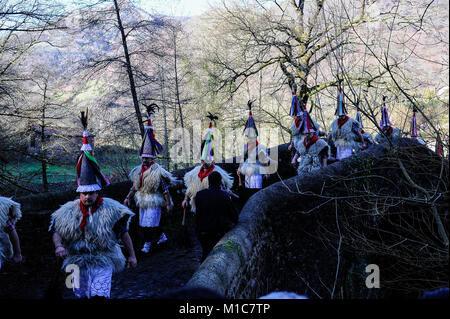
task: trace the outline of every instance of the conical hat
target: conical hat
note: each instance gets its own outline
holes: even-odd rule
[[[336,115],[338,116],[347,115],[348,113],[345,106],[345,102],[344,93],[341,87],[339,87],[339,92],[337,98],[337,106],[335,114]]]
[[[162,152],[163,148],[161,144],[156,140],[151,119],[152,114],[154,114],[155,107],[159,107],[154,103],[146,107],[148,114],[147,121],[147,125],[146,125],[143,139],[139,155],[143,157],[155,158],[158,154]]]
[[[104,187],[109,185],[108,179],[104,176],[99,167],[98,163],[94,157],[92,148],[88,142],[87,137],[88,136],[87,129],[88,111],[84,112],[81,112],[81,121],[84,129],[83,138],[83,145],[81,149],[82,151],[77,164],[76,173],[76,182],[78,186],[76,191],[81,193],[88,192],[99,191]]]
[[[389,116],[387,108],[385,102],[386,97],[383,97],[382,115],[381,121],[380,123],[380,127],[390,127],[391,125],[389,118]]]
[[[303,134],[310,133],[314,133],[318,130],[313,121],[308,111],[306,110],[305,109],[303,119],[300,128]]]
[[[291,88],[292,96],[292,100],[290,109],[289,114],[290,116],[295,117],[301,115],[302,111],[302,107],[300,107],[300,103],[296,94],[296,87],[297,87],[295,83],[293,83]]]
[[[206,117],[210,119],[209,127],[202,142],[201,147],[201,160],[203,161],[210,162],[214,161],[214,146],[213,141],[214,143],[213,128],[213,121],[217,120],[219,118],[211,113]]]
[[[246,137],[251,138],[256,138],[258,135],[258,131],[256,127],[255,121],[254,121],[251,108],[253,101],[248,101],[249,115],[248,119],[245,126],[244,132],[243,132]]]

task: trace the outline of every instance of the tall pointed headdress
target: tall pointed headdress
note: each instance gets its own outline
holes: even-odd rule
[[[249,100],[247,104],[249,111],[249,116],[245,125],[245,128],[243,133],[246,137],[251,138],[256,138],[258,135],[258,131],[256,127],[255,121],[254,121],[251,108],[252,108],[252,103],[255,101],[251,101]]]
[[[380,127],[390,127],[391,125],[390,121],[389,120],[389,116],[387,108],[385,102],[386,98],[387,97],[383,96],[383,97],[382,116],[380,124]]]
[[[415,138],[418,137],[418,132],[416,118],[416,109],[413,109],[413,114],[411,122],[411,130],[410,132],[411,138]]]
[[[289,114],[291,117],[295,117],[300,116],[303,114],[303,110],[305,109],[304,105],[301,106],[297,96],[296,94],[296,90],[297,86],[294,82],[291,87],[292,97],[292,101],[290,110]]]
[[[339,90],[337,98],[337,106],[335,114],[336,115],[338,116],[347,115],[348,112],[347,111],[345,105],[344,93],[341,86],[339,84]]]
[[[205,116],[210,119],[209,127],[202,142],[201,147],[201,160],[209,162],[214,160],[214,147],[213,142],[214,138],[213,133],[213,122],[219,118],[209,112],[208,111],[208,116]]]
[[[300,129],[303,134],[309,133],[313,133],[318,132],[318,128],[315,125],[308,111],[306,110],[305,109],[303,118]]]
[[[162,152],[163,148],[161,144],[157,141],[154,135],[154,132],[152,124],[151,117],[155,112],[155,108],[160,108],[154,102],[146,107],[148,115],[147,118],[147,124],[145,127],[144,135],[139,155],[143,157],[155,158],[158,154]]]
[[[101,171],[99,165],[97,161],[93,155],[93,150],[88,140],[87,126],[88,124],[88,111],[86,108],[86,112],[81,111],[81,121],[84,129],[83,134],[83,144],[81,148],[82,152],[78,160],[76,171],[76,183],[78,186],[76,191],[81,193],[88,192],[98,191],[105,187],[109,185],[109,182],[105,175]]]

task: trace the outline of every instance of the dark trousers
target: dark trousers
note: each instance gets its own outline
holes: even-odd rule
[[[224,233],[208,233],[200,232],[202,233],[197,233],[197,236],[202,247],[202,253],[201,262],[203,262],[206,258],[213,248],[222,237],[223,237]]]

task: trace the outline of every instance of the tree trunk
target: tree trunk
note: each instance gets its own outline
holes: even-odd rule
[[[117,16],[118,25],[121,35],[122,40],[122,44],[126,61],[126,65],[127,71],[129,77],[130,87],[131,92],[136,115],[138,122],[140,131],[142,138],[144,135],[144,126],[142,120],[142,116],[140,111],[139,104],[136,91],[135,83],[130,60],[126,38],[125,32],[123,27],[120,15],[120,10],[118,5],[117,0],[114,0],[114,3]]]
[[[45,83],[44,87],[44,91],[41,118],[41,130],[40,134],[41,140],[41,156],[42,176],[42,180],[44,191],[44,192],[48,192],[47,166],[46,152],[45,129],[45,120],[46,116],[45,112],[46,108],[46,96],[47,84]]]
[[[185,155],[185,168],[190,163],[189,159],[190,155],[190,152],[188,153],[185,152],[186,148],[186,144],[184,130],[184,125],[183,116],[180,98],[179,85],[177,66],[177,44],[176,42],[177,38],[177,34],[175,30],[173,32],[174,58],[174,62],[175,82],[175,86],[177,103],[180,115],[180,122],[182,130],[183,151]]]
[[[166,103],[164,93],[164,74],[161,68],[160,70],[160,83],[161,99],[163,111],[164,125],[164,166],[166,170],[169,170],[169,160],[168,141],[168,137],[167,118],[167,114]]]

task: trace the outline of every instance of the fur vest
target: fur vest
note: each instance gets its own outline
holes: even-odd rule
[[[159,189],[160,183],[163,177],[168,184],[173,184],[175,180],[171,173],[167,171],[157,163],[154,163],[148,170],[144,172],[142,180],[142,186],[139,187],[141,168],[143,166],[139,165],[130,172],[129,177],[137,191],[134,198],[137,206],[144,209],[148,208],[165,207],[165,201]]]
[[[265,170],[261,169],[265,166],[263,162],[267,162],[268,158],[266,147],[260,144],[248,152],[248,157],[245,162],[241,163],[239,169],[242,174],[249,177],[255,175],[263,174]],[[259,160],[262,159],[262,161]]]
[[[9,236],[4,230],[7,222],[10,217],[14,223],[18,221],[22,217],[22,213],[20,208],[20,204],[14,201],[9,198],[3,197],[0,196],[0,261],[2,261],[11,258],[13,254],[13,249],[12,244],[10,241]],[[12,209],[11,215],[9,214],[11,207]]]
[[[375,140],[375,142],[380,143],[386,143],[387,141],[385,135],[384,135],[380,132],[376,135]],[[399,129],[397,128],[393,128],[393,131],[390,137],[388,138],[399,138],[401,137],[401,133]]]
[[[184,175],[184,182],[187,189],[186,194],[190,199],[191,211],[194,212],[196,211],[195,200],[195,196],[198,191],[208,188],[209,186],[208,178],[207,177],[200,181],[198,174],[202,165],[199,165]],[[213,171],[217,171],[221,174],[222,180],[223,185],[225,186],[227,190],[231,189],[233,185],[233,177],[228,173],[216,164],[215,163],[215,167]]]
[[[298,150],[298,148],[303,141],[305,137],[305,133],[304,135],[300,130],[301,127],[299,126],[298,128],[295,124],[295,119],[294,119],[291,124],[291,131],[293,143],[296,150]],[[313,118],[312,120],[314,125],[316,126],[317,130],[321,129],[320,128],[320,126]]]
[[[298,160],[299,162],[298,168],[297,170],[299,175],[305,174],[322,168],[322,162],[319,154],[324,150],[322,149],[327,148],[327,152],[328,158],[330,155],[330,149],[327,143],[324,140],[320,139],[309,147],[308,151],[306,151],[306,147],[301,143],[298,151],[300,156]]]
[[[346,123],[339,128],[338,125],[338,119],[334,120],[331,125],[331,132],[332,138],[336,147],[356,149],[360,149],[360,142],[356,141],[360,138],[352,129],[353,126],[359,127],[359,122],[358,122],[352,118],[349,118]]]
[[[366,144],[366,145],[371,144],[375,144],[374,140],[371,134],[367,132],[364,132],[363,137]],[[357,149],[356,147],[355,152],[358,152],[362,150],[362,145],[359,141],[357,144]]]
[[[75,264],[82,268],[90,266],[93,267],[99,267],[112,266],[114,273],[123,270],[126,261],[113,230],[114,225],[123,217],[128,215],[128,225],[133,214],[127,207],[112,199],[108,198],[103,198],[103,204],[91,215],[89,215],[84,231],[80,230],[80,223],[82,218],[82,214],[79,204],[80,200],[78,199],[66,203],[51,215],[51,221],[49,230],[53,229],[63,238],[62,244],[65,248],[68,254],[63,263],[63,269],[70,264]]]

